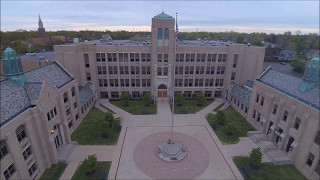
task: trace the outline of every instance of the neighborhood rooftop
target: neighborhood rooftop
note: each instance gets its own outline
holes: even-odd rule
[[[299,84],[301,83],[302,79],[297,78],[274,70],[273,71],[270,67],[257,81],[262,83],[279,91],[286,94],[291,97],[298,100],[319,110],[319,98],[315,98],[318,97],[320,92],[319,89],[319,84],[315,87],[312,89],[306,92],[302,92],[298,91]]]

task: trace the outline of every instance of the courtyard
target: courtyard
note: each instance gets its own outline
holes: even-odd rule
[[[251,149],[257,147],[248,137],[240,136],[235,144],[226,144],[221,141],[211,127],[206,118],[207,114],[216,112],[212,111],[223,104],[223,99],[218,98],[194,114],[178,114],[174,115],[174,133],[173,138],[176,143],[183,144],[187,150],[187,155],[183,160],[176,162],[166,162],[160,159],[156,155],[156,149],[159,144],[167,141],[170,136],[170,128],[172,116],[169,103],[165,100],[158,101],[156,105],[156,110],[157,114],[152,115],[133,115],[104,99],[103,99],[91,110],[104,114],[107,109],[113,111],[117,117],[123,119],[122,129],[116,142],[109,144],[82,145],[79,143],[68,159],[68,164],[60,179],[73,179],[79,175],[79,171],[83,171],[81,165],[83,161],[89,155],[96,154],[99,164],[103,164],[107,162],[108,166],[106,170],[97,170],[103,172],[108,171],[107,175],[108,179],[244,179],[241,173],[232,159],[236,156],[248,156]],[[237,115],[229,109],[225,109],[230,115],[227,119]],[[271,162],[268,158],[264,156],[262,162]],[[88,118],[92,118],[89,113]],[[83,122],[84,124],[89,122]]]

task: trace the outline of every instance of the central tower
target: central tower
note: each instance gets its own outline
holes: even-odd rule
[[[167,98],[172,96],[172,92],[170,91],[172,86],[173,80],[173,64],[174,60],[175,32],[174,25],[175,27],[175,20],[173,17],[162,12],[161,14],[157,15],[152,18],[151,45],[152,43],[151,54],[151,58],[154,65],[153,69],[154,75],[153,93],[154,92],[153,96],[159,98]]]

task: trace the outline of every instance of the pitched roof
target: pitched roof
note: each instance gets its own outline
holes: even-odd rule
[[[155,16],[153,17],[156,18],[174,18],[172,16],[165,14],[162,10],[162,13]]]
[[[79,85],[79,89],[80,103],[82,107],[85,103],[86,103],[92,98],[93,94],[93,89],[89,86],[93,86],[92,85],[91,83],[87,83],[86,85],[82,87],[80,86]]]
[[[42,82],[36,82],[34,83],[25,83],[25,89],[31,101],[32,100],[39,100],[40,95],[42,87]]]
[[[231,91],[230,92],[233,97],[239,100],[241,104],[242,104],[246,107],[248,108],[249,106],[251,94],[251,90],[248,89],[242,86],[240,86],[233,82],[230,83],[230,87]]]
[[[25,77],[28,83],[29,82],[39,82],[46,81],[51,85],[54,87],[60,88],[69,82],[73,80],[73,78],[63,69],[56,63],[52,63],[52,64],[33,70],[25,73]]]
[[[30,105],[30,100],[24,88],[20,86],[8,79],[7,80],[1,81],[0,84],[0,112],[1,112],[0,117],[0,127],[2,126],[15,116],[19,114],[29,107],[31,104]]]
[[[319,85],[317,85],[312,89],[308,91],[304,92],[302,92],[298,91],[298,88],[301,81],[301,79],[292,76],[273,70],[270,67],[257,81],[262,83],[285,94],[299,101],[315,108],[319,110],[319,106],[320,102],[319,97],[320,90]]]

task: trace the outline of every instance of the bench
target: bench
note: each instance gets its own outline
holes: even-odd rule
[[[107,180],[108,176],[108,173],[103,173],[101,179],[102,180]]]
[[[211,124],[211,127],[214,132],[216,129],[216,128],[215,124]]]
[[[187,114],[189,112],[186,110],[180,110],[180,113],[183,114]]]
[[[249,173],[246,171],[244,167],[241,167],[240,170],[241,173],[244,177],[244,179],[249,179],[250,177]]]

